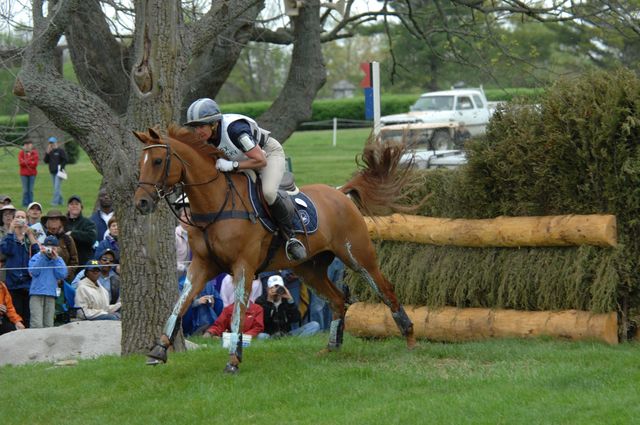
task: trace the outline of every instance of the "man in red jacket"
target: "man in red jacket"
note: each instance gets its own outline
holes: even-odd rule
[[[34,201],[33,197],[33,193],[39,158],[37,150],[33,150],[33,144],[31,140],[26,139],[23,145],[23,149],[19,152],[18,157],[21,180],[23,189],[22,204],[26,208],[30,203]]]
[[[264,330],[263,314],[263,310],[261,306],[250,301],[245,313],[245,318],[243,326],[243,334],[251,335],[254,338]],[[221,337],[224,332],[231,332],[231,322],[235,303],[229,305],[223,309],[220,315],[216,320],[213,325],[206,330],[203,336],[208,337],[214,336]]]

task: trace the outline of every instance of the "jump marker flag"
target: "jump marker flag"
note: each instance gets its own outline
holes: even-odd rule
[[[379,62],[367,62],[359,64],[361,68],[365,75],[365,76],[361,82],[360,86],[364,88],[365,102],[365,118],[368,120],[373,120],[374,127],[374,133],[377,134],[380,126],[380,81]]]

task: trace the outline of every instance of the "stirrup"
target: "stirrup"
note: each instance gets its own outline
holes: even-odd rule
[[[300,241],[295,238],[289,238],[286,243],[285,248],[285,252],[287,257],[289,261],[299,261],[307,257],[306,250],[304,246]]]

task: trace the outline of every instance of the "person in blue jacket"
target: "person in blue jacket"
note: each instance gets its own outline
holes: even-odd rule
[[[26,213],[21,210],[17,210],[10,224],[8,233],[0,242],[0,252],[6,257],[6,285],[11,295],[16,312],[21,316],[25,325],[28,325],[30,316],[29,301],[29,290],[31,283],[31,277],[28,270],[29,259],[40,250],[33,230],[28,226]]]
[[[58,295],[58,281],[64,279],[67,275],[67,269],[66,265],[58,253],[59,242],[56,236],[50,235],[45,238],[44,244],[40,246],[40,252],[34,255],[29,262],[29,271],[32,277],[30,292],[30,328],[52,327],[54,323],[55,309],[55,301]]]

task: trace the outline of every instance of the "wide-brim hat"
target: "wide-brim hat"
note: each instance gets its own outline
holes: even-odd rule
[[[67,218],[61,211],[57,210],[49,210],[45,216],[41,217],[41,224],[46,225],[47,220],[51,218],[57,218],[61,219],[63,223],[66,222]]]

